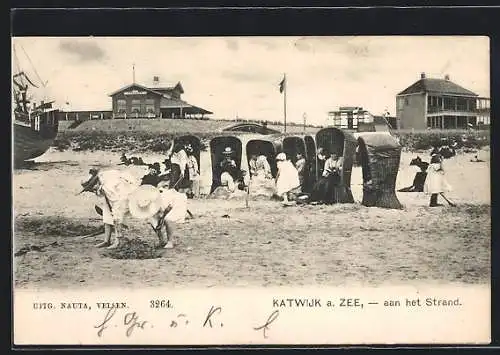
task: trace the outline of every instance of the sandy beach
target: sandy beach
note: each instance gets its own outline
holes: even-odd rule
[[[32,289],[170,286],[179,287],[312,285],[391,284],[414,282],[461,283],[488,283],[490,276],[490,172],[489,149],[476,152],[484,162],[476,163],[470,161],[475,154],[460,154],[444,162],[447,178],[454,190],[447,195],[458,207],[445,206],[436,208],[428,208],[429,198],[422,193],[397,193],[404,210],[387,210],[361,206],[362,191],[361,167],[354,167],[352,177],[352,190],[356,203],[330,206],[296,206],[284,208],[277,202],[251,198],[247,209],[243,198],[227,200],[207,199],[189,200],[189,208],[195,217],[178,228],[180,243],[175,250],[166,250],[161,258],[146,260],[117,260],[106,257],[94,246],[102,237],[83,239],[76,237],[96,230],[101,222],[93,207],[102,202],[93,194],[77,195],[90,167],[116,167],[121,154],[110,152],[61,152],[51,149],[30,168],[15,170],[13,174],[14,220],[14,251],[27,246],[46,246],[40,251],[31,251],[14,259],[15,287]],[[416,170],[408,164],[417,155],[428,161],[428,152],[411,153],[403,151],[396,189],[411,185]],[[126,222],[129,227],[127,237],[138,236],[152,243],[156,240],[152,230],[143,222],[130,219]],[[211,184],[210,162],[207,153],[202,153],[202,192],[207,193]],[[141,155],[147,163],[165,159],[159,154]],[[139,177],[145,173],[145,167],[132,167],[132,172]]]

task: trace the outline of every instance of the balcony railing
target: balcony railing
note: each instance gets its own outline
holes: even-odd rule
[[[464,113],[477,114],[481,112],[485,109],[479,109],[475,108],[471,109],[448,108],[436,107],[428,107],[427,113],[446,113],[444,112],[452,113]]]

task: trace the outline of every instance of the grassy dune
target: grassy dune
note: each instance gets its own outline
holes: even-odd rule
[[[53,145],[61,151],[68,149],[79,151],[94,151],[98,150],[119,151],[133,150],[139,152],[167,152],[174,137],[186,134],[194,134],[201,138],[205,146],[211,138],[224,133],[222,130],[237,123],[233,121],[213,120],[180,120],[158,119],[119,119],[115,120],[103,120],[87,121],[74,128],[70,129],[71,121],[61,121],[59,134]],[[460,142],[465,134],[467,139],[463,146],[470,149],[478,149],[490,145],[490,131],[465,132],[461,130],[451,130],[447,131],[395,131],[394,135],[398,137],[403,148],[411,151],[428,149],[441,142],[443,138],[455,139]],[[305,129],[301,126],[287,126],[287,134],[303,134]],[[321,128],[318,127],[306,127],[306,133],[313,135]],[[268,125],[269,128],[283,132],[283,126]],[[230,134],[235,132],[224,132]]]

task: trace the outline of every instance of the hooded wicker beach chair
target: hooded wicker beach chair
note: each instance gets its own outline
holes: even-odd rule
[[[280,142],[279,152],[284,152],[289,160],[295,165],[297,158],[297,153],[301,153],[306,161],[306,171],[304,178],[303,192],[307,193],[311,191],[315,181],[316,167],[316,149],[313,138],[309,135],[292,135],[283,137]]]
[[[212,182],[211,193],[219,186],[221,185],[221,171],[219,165],[219,163],[226,153],[226,150],[231,152],[228,155],[235,161],[237,169],[241,171],[242,155],[242,142],[238,137],[226,135],[228,136],[218,136],[211,139],[209,144],[210,148],[212,168]]]
[[[351,190],[351,179],[353,160],[357,143],[355,137],[350,133],[334,127],[330,127],[322,129],[316,133],[316,145],[317,149],[321,148],[326,149],[332,154],[335,154],[340,157],[343,157],[343,166],[341,174],[340,185],[338,191],[338,203],[354,203],[354,199]],[[322,172],[317,170],[316,176],[318,179]]]
[[[361,134],[358,138],[360,163],[362,167],[363,183],[363,194],[362,205],[369,207],[377,207],[393,209],[400,209],[403,207],[397,198],[395,188],[397,175],[400,163],[401,151],[401,147],[397,140],[389,134],[383,133],[367,133]]]
[[[279,151],[279,145],[275,143],[275,139],[261,138],[263,139],[252,139],[247,142],[246,147],[246,155],[248,165],[249,161],[253,153],[258,156],[262,155],[266,156],[268,162],[271,168],[271,173],[274,179],[276,176],[277,170],[276,157]],[[250,178],[252,177],[250,173]]]

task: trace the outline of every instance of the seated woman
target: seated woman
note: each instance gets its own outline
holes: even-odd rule
[[[143,176],[141,181],[141,185],[150,185],[158,187],[159,186],[169,185],[170,177],[169,172],[161,173],[161,168],[160,163],[156,162],[149,165],[149,169],[147,174]]]
[[[261,180],[272,179],[271,167],[265,155],[261,155],[257,156],[256,154],[252,154],[249,162],[249,166],[252,180],[254,181],[258,180],[263,181]]]
[[[310,201],[328,204],[338,203],[339,199],[339,194],[341,179],[341,173],[343,162],[343,158],[339,157],[335,154],[331,154],[326,150],[322,150],[326,158],[323,170],[320,178],[313,188],[313,190]]]
[[[256,164],[256,176],[262,177],[266,179],[272,179],[272,177],[271,168],[266,156],[264,155],[260,155],[257,157]]]
[[[186,174],[187,168],[188,158],[187,154],[183,145],[178,144],[173,147],[172,153],[170,157],[171,172],[170,179],[170,184],[169,188],[172,188],[178,191],[180,189],[185,187]]]
[[[239,176],[239,169],[238,169],[235,161],[232,157],[233,151],[230,147],[226,147],[222,154],[223,154],[223,158],[218,165],[218,169],[220,173],[220,185],[226,187],[230,192],[234,192],[236,188],[236,183]]]
[[[297,160],[295,164],[299,177],[300,185],[302,192],[304,189],[305,176],[306,168],[306,161],[302,153],[298,152],[296,158],[297,156]]]
[[[276,178],[276,193],[279,197],[283,199],[283,204],[287,205],[289,202],[289,198],[288,194],[297,191],[300,187],[300,183],[298,174],[297,170],[290,160],[288,160],[285,153],[279,153],[276,158],[277,162],[277,166],[278,170]]]
[[[340,200],[340,193],[341,175],[343,164],[343,158],[334,153],[326,160],[323,172],[323,176],[328,177],[328,187],[325,202],[330,204],[334,203],[338,203]]]
[[[427,172],[426,173],[429,163],[423,161],[418,155],[417,158],[412,159],[409,166],[416,166],[421,170],[416,173],[413,182],[411,186],[399,189],[398,192],[423,192],[425,180],[426,180]]]

